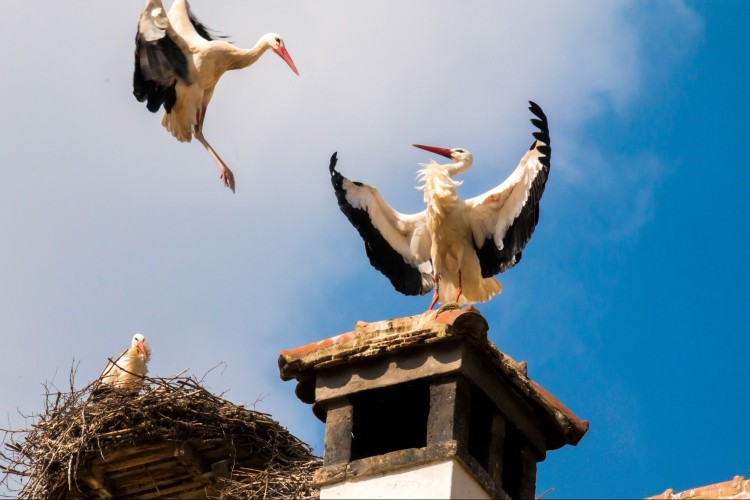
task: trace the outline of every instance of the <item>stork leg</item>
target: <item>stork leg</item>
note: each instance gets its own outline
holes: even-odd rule
[[[457,303],[459,302],[459,298],[462,292],[461,275],[461,271],[459,268],[458,273],[458,284],[456,297],[455,302]]]
[[[433,309],[437,302],[439,297],[439,275],[435,273],[434,278],[434,282],[435,284],[433,297],[430,306],[428,310],[433,310]]]
[[[203,135],[202,129],[203,121],[205,117],[205,108],[196,113],[197,122],[194,128],[194,136],[206,149],[218,165],[221,171],[220,177],[226,187],[229,187],[234,194],[235,190],[235,183],[233,174],[228,167],[208,142]]]

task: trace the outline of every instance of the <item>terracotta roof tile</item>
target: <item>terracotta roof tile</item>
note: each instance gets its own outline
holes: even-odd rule
[[[701,487],[695,488],[677,493],[674,489],[669,489],[661,494],[654,496],[648,498],[653,499],[750,499],[750,479],[746,480],[743,476],[737,475],[730,481],[723,482]]]

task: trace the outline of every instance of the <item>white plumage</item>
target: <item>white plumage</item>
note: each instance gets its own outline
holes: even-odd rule
[[[451,163],[441,165],[433,161],[423,165],[418,175],[427,209],[417,214],[405,215],[393,209],[374,187],[347,179],[336,170],[337,154],[332,155],[329,169],[340,208],[364,239],[366,251],[372,265],[386,276],[397,290],[407,295],[423,294],[435,290],[430,308],[438,302],[473,303],[487,301],[503,289],[493,276],[512,267],[521,259],[522,251],[529,240],[538,221],[539,205],[550,167],[550,142],[547,118],[537,104],[530,102],[530,109],[536,117],[530,121],[540,129],[534,135],[535,141],[508,179],[487,193],[465,201],[459,198],[455,189],[462,182],[454,180],[455,176],[468,170],[473,164],[473,154],[462,148],[450,149],[419,145],[415,146],[452,159]]]
[[[192,15],[187,0],[175,0],[167,15],[161,0],[147,0],[139,20],[136,41],[133,93],[140,102],[146,101],[148,110],[156,113],[162,105],[165,111],[162,121],[163,126],[180,142],[190,142],[193,136],[202,144],[219,166],[224,184],[234,191],[235,187],[234,175],[204,137],[202,129],[207,109],[217,83],[225,71],[245,68],[253,64],[269,49],[281,57],[295,73],[299,74],[280,36],[274,33],[263,35],[252,49],[241,49],[223,40],[218,40]]]
[[[124,389],[130,390],[139,388],[143,383],[143,377],[148,373],[147,364],[151,356],[151,349],[143,334],[137,333],[132,338],[131,346],[118,357],[109,363],[99,378],[102,384],[111,388]]]

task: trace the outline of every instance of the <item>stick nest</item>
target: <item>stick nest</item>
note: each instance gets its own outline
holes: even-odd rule
[[[30,428],[21,430],[5,430],[0,451],[0,486],[22,498],[72,498],[104,496],[180,496],[200,493],[224,499],[247,498],[317,498],[319,492],[312,486],[312,476],[320,463],[308,445],[295,437],[268,415],[232,403],[208,391],[193,377],[145,378],[143,387],[137,393],[111,390],[101,394],[98,381],[80,390],[74,390],[72,369],[69,393],[55,390],[47,383],[44,413],[27,417],[33,422]],[[192,471],[192,477],[176,478],[177,469]],[[158,479],[173,464],[169,481]],[[149,469],[150,454],[154,455],[153,468]],[[224,464],[224,473],[215,466]]]

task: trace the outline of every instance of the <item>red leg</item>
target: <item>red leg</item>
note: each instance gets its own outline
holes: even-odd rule
[[[439,297],[439,276],[436,274],[434,277],[434,282],[435,284],[433,297],[432,301],[428,310],[433,310],[433,309],[437,302]]]
[[[458,285],[456,297],[455,302],[458,303],[462,290],[461,270],[459,270],[458,273]]]
[[[229,187],[234,193],[235,189],[235,184],[233,174],[231,171],[203,136],[202,130],[202,126],[205,115],[205,110],[196,112],[196,119],[197,123],[194,127],[194,136],[201,143],[216,162],[221,171],[220,177],[226,187]]]

